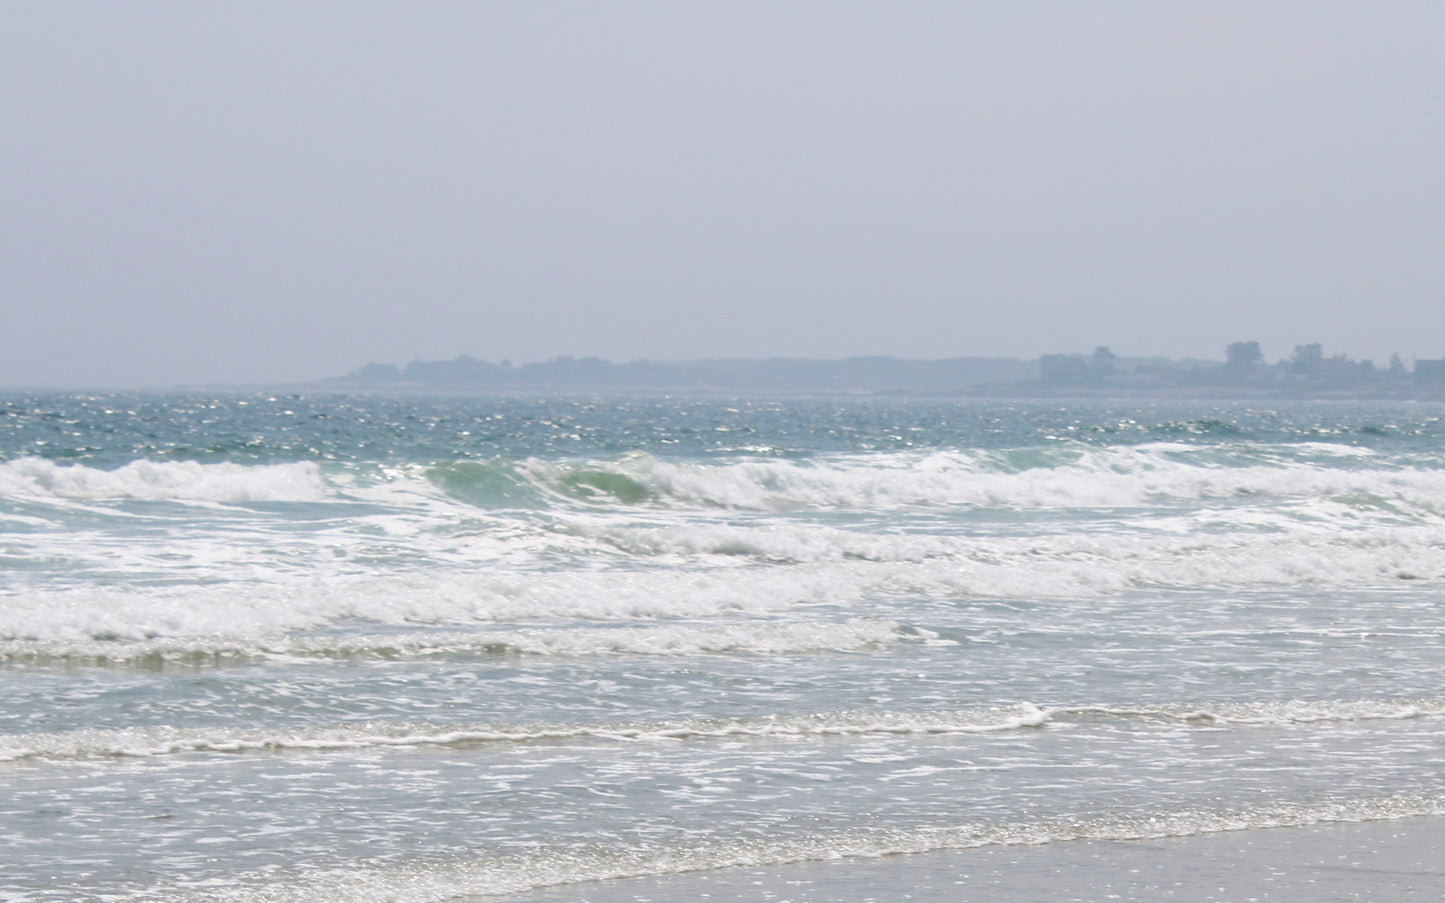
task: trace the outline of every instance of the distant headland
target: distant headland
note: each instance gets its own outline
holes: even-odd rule
[[[1292,355],[1268,364],[1257,341],[1230,342],[1222,360],[1123,357],[1102,346],[1089,353],[1048,354],[1031,360],[994,357],[961,357],[927,360],[874,356],[829,360],[781,358],[672,361],[637,360],[620,364],[594,357],[561,357],[542,363],[489,362],[463,355],[443,362],[415,360],[403,366],[371,362],[344,376],[322,381],[327,388],[358,391],[549,392],[949,395],[987,397],[1147,395],[1345,397],[1445,397],[1445,360],[1416,359],[1410,367],[1396,353],[1385,366],[1340,355],[1327,356],[1319,343],[1295,346]]]

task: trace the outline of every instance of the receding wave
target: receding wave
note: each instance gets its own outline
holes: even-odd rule
[[[630,877],[660,877],[731,868],[766,867],[847,858],[862,859],[1011,845],[1088,841],[1137,841],[1189,837],[1229,831],[1353,823],[1445,814],[1445,794],[1422,792],[1390,796],[1333,799],[1304,804],[1268,803],[1242,808],[1193,808],[1146,812],[1106,812],[1090,817],[997,822],[967,822],[912,827],[802,832],[772,837],[698,839],[646,845],[580,844],[539,848],[528,852],[492,854],[468,860],[422,857],[289,873],[280,879],[274,872],[237,875],[232,886],[183,890],[182,900],[246,903],[275,900],[279,881],[284,881],[284,898],[295,903],[344,899],[361,902],[403,900],[425,903],[508,895],[544,888]],[[156,888],[170,898],[175,891]]]
[[[1160,721],[1204,727],[1238,725],[1244,726],[1334,723],[1385,720],[1405,720],[1445,715],[1445,698],[1427,697],[1415,699],[1385,700],[1292,700],[1239,703],[1226,702],[1195,705],[1165,705],[1122,707],[1072,707],[1050,710],[1050,717],[1057,721],[1090,721],[1099,719]]]
[[[316,726],[303,728],[187,729],[165,727],[87,730],[0,736],[0,762],[33,759],[146,758],[192,753],[321,753],[365,749],[478,746],[492,744],[568,744],[602,742],[664,742],[748,739],[833,738],[899,735],[988,734],[1047,727],[1082,726],[1108,720],[1138,728],[1142,726],[1213,728],[1393,721],[1445,716],[1445,697],[1402,700],[1357,700],[1289,701],[1199,706],[1171,705],[1136,707],[1042,707],[1026,702],[1008,706],[942,711],[850,711],[749,718],[699,718],[667,721],[588,724],[548,723],[425,724],[372,721],[355,725]]]
[[[487,656],[704,655],[781,655],[876,649],[897,643],[901,635],[898,625],[885,619],[857,618],[838,622],[765,620],[725,624],[658,624],[607,628],[517,629],[477,632],[437,632],[364,636],[288,636],[244,642],[218,638],[126,640],[104,638],[78,642],[0,641],[0,662],[28,665],[99,666],[153,669],[174,666],[212,665],[273,660],[389,660]]]
[[[597,741],[664,741],[754,738],[836,737],[885,734],[986,733],[1042,726],[1049,716],[1037,707],[1026,703],[1015,706],[946,713],[899,713],[843,712],[784,717],[717,719],[704,718],[662,722],[603,724],[536,724],[424,725],[369,722],[361,725],[264,730],[178,729],[161,728],[81,731],[49,734],[15,735],[0,738],[0,761],[118,757],[153,757],[196,752],[245,753],[293,751],[322,752],[389,747],[466,746],[496,743],[563,743]]]

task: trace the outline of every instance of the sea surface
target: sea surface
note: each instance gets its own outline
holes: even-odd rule
[[[712,874],[773,865],[1022,844],[1064,851],[1069,845],[1445,815],[1445,411],[1440,404],[703,399],[5,393],[0,407],[0,901],[425,901],[504,899],[606,878]]]

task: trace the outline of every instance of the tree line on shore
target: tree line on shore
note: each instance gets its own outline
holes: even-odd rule
[[[1040,358],[1040,381],[1046,385],[1084,385],[1148,387],[1230,386],[1282,390],[1364,390],[1445,385],[1445,360],[1416,360],[1412,371],[1396,352],[1385,367],[1378,367],[1370,360],[1354,360],[1343,354],[1326,355],[1320,342],[1295,346],[1292,355],[1268,365],[1258,341],[1237,341],[1226,345],[1224,362],[1206,361],[1179,362],[1156,359],[1126,362],[1101,345],[1092,354],[1045,355]]]
[[[671,362],[640,360],[619,364],[595,357],[560,357],[541,363],[488,362],[465,355],[442,361],[414,360],[403,367],[373,362],[328,383],[342,387],[377,389],[786,392],[795,391],[962,394],[1129,390],[1198,390],[1219,389],[1283,392],[1350,391],[1373,394],[1401,394],[1445,389],[1445,360],[1416,360],[1411,370],[1396,353],[1384,367],[1338,354],[1327,356],[1319,343],[1295,346],[1293,354],[1270,365],[1257,341],[1237,341],[1226,346],[1224,361],[1121,357],[1102,345],[1089,354],[1047,354],[1033,360],[993,357],[963,357],[929,360],[910,360],[876,355],[833,360],[781,358],[696,360]]]

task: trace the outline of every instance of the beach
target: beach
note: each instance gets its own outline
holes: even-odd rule
[[[1339,903],[1364,900],[1438,900],[1445,896],[1445,820],[1438,817],[1241,831],[1145,841],[1081,841],[995,847],[860,860],[844,860],[702,874],[653,877],[579,885],[508,898],[521,903],[645,903],[689,899],[727,903],[749,901],[780,903],[888,903],[894,901],[993,903],[1094,903],[1106,900],[1177,900],[1195,903]]]

